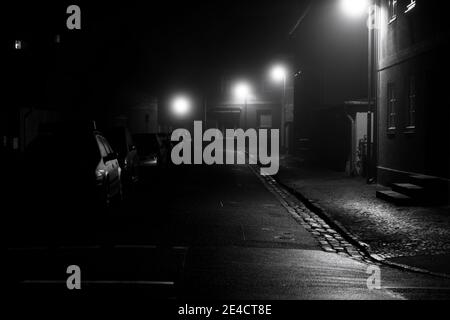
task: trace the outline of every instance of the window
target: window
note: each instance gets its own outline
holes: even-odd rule
[[[408,109],[408,126],[407,124],[408,129],[414,129],[416,126],[416,108],[417,104],[416,93],[416,79],[414,76],[410,78],[409,85]]]
[[[109,155],[113,154],[113,151],[107,140],[103,137],[101,137],[101,140],[105,148],[107,155]]]
[[[21,50],[22,48],[22,41],[20,40],[15,40],[14,46],[15,50]]]
[[[413,9],[415,8],[416,4],[416,0],[410,0],[409,4],[407,6],[407,10],[404,12],[407,13]]]
[[[96,136],[99,149],[100,149],[100,153],[102,158],[106,157],[108,154],[108,153],[105,146],[104,146],[101,136]]]
[[[259,126],[260,128],[271,129],[272,127],[272,114],[268,113],[261,113],[259,116]]]
[[[396,89],[394,83],[389,83],[391,84],[388,84],[388,120],[388,131],[392,131],[396,130],[396,107],[397,103],[396,94]]]
[[[389,22],[396,20],[397,16],[397,6],[398,0],[388,0],[389,12]]]

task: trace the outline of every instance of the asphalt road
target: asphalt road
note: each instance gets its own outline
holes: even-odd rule
[[[70,206],[61,212],[62,217],[70,214],[70,219],[59,225],[47,221],[39,224],[40,218],[18,222],[9,234],[8,249],[8,269],[10,284],[20,291],[39,292],[44,291],[66,292],[67,267],[72,264],[81,267],[82,291],[91,292],[118,290],[116,292],[138,291],[157,298],[200,299],[360,299],[364,300],[419,299],[440,299],[450,297],[450,280],[412,273],[381,266],[381,290],[369,290],[367,286],[369,264],[334,253],[324,252],[315,238],[295,220],[248,166],[222,166],[218,167],[190,166],[159,170],[153,169],[142,172],[140,181],[120,208],[91,221],[77,221],[77,213],[70,212]],[[94,217],[100,214],[87,207],[85,211]]]

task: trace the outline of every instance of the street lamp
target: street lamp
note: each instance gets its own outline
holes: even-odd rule
[[[246,82],[240,82],[235,85],[234,89],[234,93],[235,97],[239,100],[244,100],[245,116],[245,129],[247,129],[247,115],[248,103],[248,99],[251,93],[251,89],[250,85]]]
[[[276,82],[281,82],[286,80],[287,72],[286,68],[282,65],[276,65],[272,67],[271,71],[271,75],[272,79]]]
[[[270,73],[273,81],[277,83],[282,83],[283,85],[283,104],[285,103],[286,93],[286,86],[287,72],[288,74],[287,68],[282,65],[276,65],[274,66],[273,66]]]
[[[173,99],[172,104],[172,110],[174,114],[181,117],[187,115],[191,108],[191,101],[185,96],[178,96]]]
[[[345,14],[351,17],[360,17],[366,12],[369,5],[369,0],[341,0],[341,7]]]
[[[273,81],[277,83],[282,83],[283,87],[282,99],[281,106],[281,131],[282,129],[281,140],[282,146],[285,147],[286,135],[286,84],[287,74],[288,72],[286,67],[280,64],[272,67],[270,74]]]
[[[371,184],[372,180],[371,174],[374,162],[372,158],[372,152],[371,148],[372,144],[372,119],[374,116],[376,122],[377,113],[376,104],[377,95],[376,95],[374,83],[376,83],[376,75],[375,68],[378,63],[378,59],[377,55],[378,49],[376,45],[378,36],[377,31],[379,21],[379,9],[376,0],[340,0],[340,7],[345,14],[354,18],[360,16],[360,17],[364,15],[364,11],[368,12],[368,17],[367,26],[369,31],[368,34],[369,49],[368,78],[368,104],[367,131],[368,143],[367,154],[367,167],[369,168],[369,172],[367,182]],[[291,34],[297,30],[299,25],[303,21],[310,11],[311,6],[309,6],[292,31]],[[376,125],[373,129],[376,130]],[[373,98],[374,103],[371,102]],[[374,136],[376,137],[376,132]]]
[[[249,84],[245,82],[239,82],[241,83],[237,83],[234,89],[234,93],[237,99],[247,99],[250,94],[251,89]]]
[[[341,9],[349,16],[356,18],[368,14],[368,48],[369,55],[368,58],[368,106],[367,129],[367,166],[368,170],[367,179],[368,184],[372,182],[373,165],[374,165],[372,150],[373,139],[372,137],[374,129],[372,127],[373,118],[376,118],[377,114],[372,100],[377,98],[376,97],[374,84],[376,83],[375,76],[375,67],[377,63],[376,48],[376,40],[377,12],[375,4],[374,6],[375,0],[341,0]]]

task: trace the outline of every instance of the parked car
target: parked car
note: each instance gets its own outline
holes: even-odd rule
[[[168,166],[168,150],[157,134],[134,134],[133,138],[136,144],[137,150],[139,156],[140,162],[140,166],[144,167],[161,166]]]
[[[92,130],[66,126],[58,126],[52,130],[41,134],[31,143],[26,152],[28,191],[41,203],[45,201],[56,206],[63,206],[69,209],[74,207],[87,209],[93,206],[109,207],[114,200],[118,201],[122,198],[121,170],[118,160],[118,156],[113,150],[107,140],[100,132]]]
[[[134,143],[131,135],[129,131],[126,127],[115,127],[109,130],[108,130],[106,135],[109,141],[114,149],[118,154],[118,158],[119,164],[122,170],[122,183],[127,186],[129,186],[138,181],[138,175],[139,159],[136,147]]]

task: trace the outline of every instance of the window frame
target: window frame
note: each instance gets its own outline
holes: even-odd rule
[[[398,101],[396,93],[396,86],[394,82],[389,82],[387,88],[387,131],[391,134],[396,132],[397,130],[397,105]]]
[[[407,4],[407,9],[406,7],[405,13],[407,13],[411,11],[416,7],[417,3],[417,1],[415,0],[410,0],[410,2],[411,3]]]
[[[101,138],[102,142],[105,147],[108,157],[109,156],[113,154],[114,154],[114,150],[113,149],[107,140],[102,135]]]
[[[389,24],[390,24],[397,20],[398,16],[398,1],[400,0],[388,0],[388,18]]]
[[[98,135],[96,135],[96,138],[98,146],[100,153],[101,158],[104,158],[108,156],[109,155],[108,152],[107,148],[104,144],[103,141],[102,136]]]
[[[270,110],[259,110],[257,113],[258,128],[263,129],[272,129],[274,124],[273,112]],[[262,126],[262,121],[261,121],[263,116],[271,117],[270,118],[270,127],[268,126]]]
[[[417,78],[415,75],[411,75],[409,79],[408,86],[408,99],[407,120],[407,124],[406,128],[407,132],[413,132],[416,130],[417,124]]]

